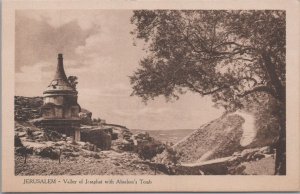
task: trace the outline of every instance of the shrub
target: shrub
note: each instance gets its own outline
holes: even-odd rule
[[[60,155],[61,154],[57,151],[53,149],[55,148],[50,147],[46,147],[38,154],[42,157],[47,157],[51,159],[59,159]]]
[[[166,158],[168,162],[169,163],[176,166],[179,162],[182,155],[182,154],[183,153],[179,152],[172,147],[168,146],[166,148],[166,154],[167,152]]]
[[[162,143],[158,142],[148,142],[141,144],[138,148],[138,153],[139,157],[145,160],[147,159],[150,160],[158,154],[162,153],[164,151],[165,147]]]

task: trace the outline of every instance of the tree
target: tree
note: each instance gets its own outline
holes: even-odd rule
[[[136,26],[132,33],[136,38],[144,40],[148,55],[140,61],[140,68],[129,78],[133,88],[133,95],[139,96],[145,101],[149,100],[161,95],[165,96],[167,100],[178,99],[180,95],[189,91],[197,93],[203,96],[210,95],[216,106],[222,106],[229,111],[243,108],[245,103],[255,103],[258,99],[270,98],[274,99],[280,108],[276,115],[279,121],[279,138],[277,142],[275,167],[276,174],[286,174],[285,152],[286,148],[285,136],[286,132],[285,123],[285,105],[286,98],[285,93],[286,87],[285,80],[286,24],[285,11],[267,10],[250,11],[244,10],[235,11],[215,10],[200,11],[194,10],[140,10],[135,12],[130,21]]]
[[[78,77],[76,76],[70,76],[69,75],[68,80],[72,88],[76,90],[76,86],[78,83],[77,79],[78,81]]]

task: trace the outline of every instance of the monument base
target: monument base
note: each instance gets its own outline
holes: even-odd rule
[[[41,128],[58,132],[59,133],[64,134],[69,137],[72,137],[74,141],[80,141],[81,137],[80,136],[80,120],[61,119],[44,119],[39,122]]]

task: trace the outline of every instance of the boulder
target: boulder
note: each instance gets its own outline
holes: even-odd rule
[[[112,139],[110,134],[106,133],[104,129],[94,129],[90,130],[82,130],[81,133],[81,141],[89,142],[95,145],[103,150],[109,150],[111,147],[111,143]]]

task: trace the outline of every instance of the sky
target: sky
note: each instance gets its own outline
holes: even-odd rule
[[[144,104],[140,98],[135,96],[130,96],[132,89],[128,79],[139,67],[139,62],[146,54],[144,50],[145,46],[141,40],[134,40],[130,32],[135,27],[129,22],[133,12],[130,10],[17,10],[16,14],[15,27],[15,94],[23,96],[40,96],[53,79],[57,63],[57,53],[63,53],[65,71],[68,76],[73,75],[78,77],[78,101],[81,107],[87,109],[93,113],[93,118],[102,118],[108,123],[120,124],[132,129],[158,130],[165,129],[195,129],[221,115],[224,110],[214,108],[209,96],[203,97],[194,93],[190,93],[180,96],[179,100],[167,103],[163,96]]]

